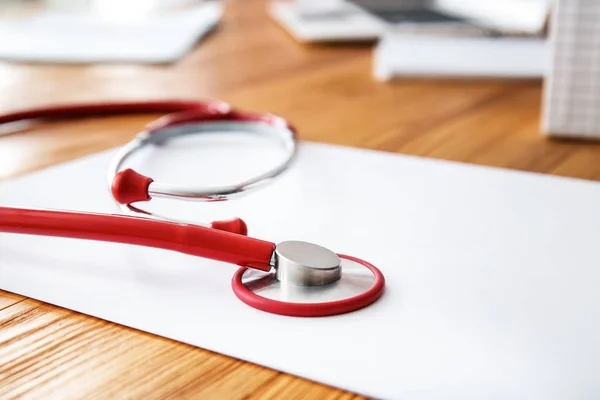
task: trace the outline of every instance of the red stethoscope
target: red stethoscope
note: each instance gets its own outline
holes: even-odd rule
[[[274,115],[249,113],[234,109],[222,102],[170,101],[54,106],[0,115],[0,124],[4,124],[37,119],[61,119],[135,113],[165,112],[170,113],[147,125],[135,138],[120,150],[108,168],[107,178],[114,199],[125,213],[135,212],[145,216],[106,214],[0,207],[0,232],[61,237],[121,243],[165,249],[241,266],[232,278],[232,287],[236,296],[245,303],[259,310],[282,315],[310,317],[334,315],[354,311],[373,303],[383,294],[385,280],[381,272],[370,263],[351,256],[339,255],[319,245],[300,241],[287,241],[276,244],[247,236],[247,225],[239,218],[205,224],[178,222],[141,208],[133,203],[143,203],[155,197],[162,197],[200,201],[223,201],[270,181],[288,168],[296,153],[296,131],[283,119]],[[127,159],[145,146],[161,144],[170,139],[184,135],[233,131],[267,136],[281,142],[287,156],[277,167],[241,183],[219,187],[193,187],[172,185],[158,182],[131,169],[122,169]]]

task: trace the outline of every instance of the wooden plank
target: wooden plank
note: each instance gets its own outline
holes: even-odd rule
[[[32,397],[37,398],[88,398],[94,396],[105,398],[117,398],[126,393],[128,398],[169,398],[195,396],[214,398],[245,398],[279,374],[275,371],[117,325],[31,300],[26,300],[0,312],[0,398]]]
[[[24,300],[26,298],[23,296],[21,296],[13,293],[0,290],[0,310],[1,310],[19,302]]]

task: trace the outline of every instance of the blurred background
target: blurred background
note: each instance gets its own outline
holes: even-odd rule
[[[0,0],[0,111],[5,112],[54,103],[175,98],[192,99],[220,99],[246,109],[276,113],[297,125],[301,139],[545,172],[577,144],[545,140],[549,137],[594,139],[600,123],[594,111],[598,103],[596,83],[598,75],[598,36],[589,15],[599,15],[598,7],[591,1],[509,0],[487,1],[465,0],[361,0],[291,1],[239,0],[208,1],[174,0],[119,1],[115,0]],[[4,135],[0,141],[0,177],[4,178],[126,142],[151,116],[128,116],[66,123],[41,123],[24,135]],[[593,177],[596,171],[586,163],[586,170],[574,173]],[[557,166],[551,172],[570,175]]]

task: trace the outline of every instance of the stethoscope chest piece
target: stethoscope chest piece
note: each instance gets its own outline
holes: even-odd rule
[[[244,268],[239,269],[234,276],[232,282],[233,290],[237,297],[245,303],[260,310],[281,315],[312,317],[334,315],[355,311],[376,301],[383,293],[384,277],[376,267],[360,259],[343,255],[338,255],[323,247],[310,243],[298,241],[288,241],[277,244],[273,255],[271,271],[265,272]]]

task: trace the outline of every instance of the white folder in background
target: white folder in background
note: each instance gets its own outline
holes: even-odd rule
[[[534,34],[540,33],[545,26],[551,6],[552,0],[499,0],[493,1],[487,0],[435,0],[435,5],[439,10],[462,16],[476,23],[489,28],[493,28],[503,31],[507,31]]]
[[[500,77],[517,78],[542,78],[546,72],[548,61],[546,40],[539,38],[507,37],[486,37],[429,35],[400,32],[389,32],[376,47],[374,57],[374,74],[377,79],[386,80],[398,76]]]
[[[112,20],[97,16],[60,12],[48,12],[22,19],[0,18],[0,59],[29,62],[70,63],[113,62],[164,63],[176,61],[192,48],[194,44],[219,22],[223,6],[216,2],[207,2],[194,7],[150,16],[137,20]]]

